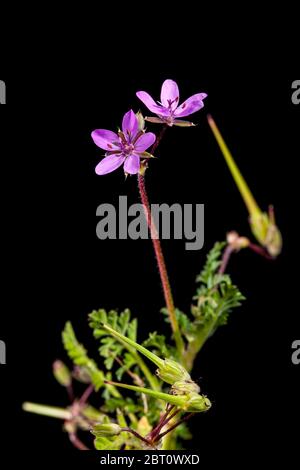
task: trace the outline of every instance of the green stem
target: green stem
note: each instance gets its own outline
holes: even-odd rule
[[[108,389],[108,390],[111,394],[113,397],[118,398],[122,398],[122,397],[119,391],[114,387],[108,384],[105,384],[105,385]]]
[[[163,435],[162,441],[162,445],[161,450],[176,450],[176,437],[174,433],[174,432],[171,431],[164,436]]]
[[[209,333],[207,333],[205,328],[205,331],[203,330],[200,335],[198,335],[196,340],[190,342],[188,348],[186,352],[186,357],[185,355],[187,369],[189,372],[192,370],[194,361],[197,355],[201,349],[208,337]]]
[[[216,314],[216,318],[214,320],[207,324],[207,326],[203,328],[199,334],[197,336],[196,340],[190,342],[187,350],[186,353],[187,370],[191,372],[195,358],[207,340],[212,334],[215,328],[219,318],[218,319],[218,314]]]
[[[44,405],[34,404],[36,403],[25,402],[22,407],[24,411],[41,415],[56,418],[58,419],[69,420],[73,417],[70,411],[66,409],[62,408]]]

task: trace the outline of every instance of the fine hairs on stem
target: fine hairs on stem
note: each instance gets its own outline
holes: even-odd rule
[[[184,351],[184,345],[176,316],[174,302],[172,293],[168,274],[164,257],[156,226],[152,216],[148,197],[145,184],[145,177],[139,173],[138,178],[138,183],[140,194],[148,225],[150,229],[152,241],[157,262],[163,290],[166,304],[169,315],[171,325],[174,335],[176,346],[179,354],[182,358]]]
[[[145,182],[145,176],[139,172],[138,177],[138,185],[141,199],[144,209],[146,218],[150,231],[154,250],[157,262],[162,285],[165,300],[177,349],[180,357],[184,357],[184,343],[179,329],[171,287],[165,261],[156,225],[152,216],[150,205]],[[150,151],[154,153],[166,132],[167,126],[163,126],[161,131]]]

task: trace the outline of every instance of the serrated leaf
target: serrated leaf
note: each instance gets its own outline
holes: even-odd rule
[[[116,376],[119,381],[121,381],[122,377],[125,372],[129,370],[136,364],[136,360],[132,355],[127,352],[124,355],[123,360],[123,364],[116,372]]]
[[[169,358],[176,356],[175,349],[171,347],[166,345],[166,339],[164,335],[159,335],[156,331],[151,333],[150,333],[148,338],[142,343],[143,346],[150,349],[151,350],[160,357]]]
[[[125,442],[125,434],[124,436],[120,435],[121,436],[114,436],[110,438],[104,437],[96,437],[94,441],[94,445],[96,450],[120,450],[120,449]]]
[[[122,410],[124,414],[135,413],[136,413],[142,410],[142,404],[134,401],[131,398],[127,397],[124,398],[120,397],[119,398],[115,397],[111,397],[107,399],[106,398],[105,402],[101,408],[102,411],[109,413],[115,413],[118,408]]]
[[[106,359],[104,362],[107,369],[111,370],[117,358],[121,358],[124,351],[124,345],[112,337],[107,335],[107,331],[101,326],[104,322],[123,335],[127,336],[134,341],[136,341],[137,331],[137,320],[135,319],[131,320],[131,315],[128,308],[119,314],[117,311],[112,310],[107,313],[102,309],[97,311],[93,311],[89,316],[89,324],[93,330],[94,337],[100,340],[99,354]]]
[[[189,329],[192,336],[192,340],[199,342],[199,347],[204,343],[206,339],[212,335],[218,327],[226,324],[230,313],[235,308],[240,306],[244,297],[236,286],[232,284],[231,277],[227,274],[222,274],[218,273],[221,262],[224,247],[226,246],[226,242],[217,242],[209,253],[204,267],[201,273],[196,279],[200,284],[197,290],[197,294],[194,298],[198,303],[192,306],[191,313],[195,317],[194,324],[194,329]]]
[[[182,334],[187,340],[187,341],[191,341],[193,337],[193,332],[195,328],[193,322],[194,321],[183,312],[178,309],[175,309],[175,312],[180,330]],[[168,324],[170,321],[168,311],[165,307],[161,311],[165,316],[165,320]]]
[[[70,358],[75,365],[85,367],[89,374],[92,382],[97,391],[103,385],[104,381],[104,376],[103,372],[99,370],[96,364],[93,360],[88,357],[87,352],[83,345],[79,343],[76,337],[71,323],[67,322],[63,331],[62,336],[64,346]]]
[[[131,340],[136,341],[137,339],[137,319],[133,319],[131,322],[131,323],[128,324],[127,335]]]

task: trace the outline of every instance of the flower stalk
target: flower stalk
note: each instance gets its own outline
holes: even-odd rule
[[[152,216],[148,197],[145,184],[145,179],[144,175],[140,174],[138,176],[138,184],[141,200],[144,208],[145,214],[150,231],[154,250],[159,270],[165,300],[176,345],[179,356],[183,358],[184,354],[184,343],[180,331],[176,315],[174,302],[170,283],[165,261],[157,229],[154,220]]]

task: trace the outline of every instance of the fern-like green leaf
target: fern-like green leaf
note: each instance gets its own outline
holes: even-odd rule
[[[126,352],[125,352],[123,356],[123,362],[121,366],[116,371],[116,376],[119,381],[121,381],[124,373],[132,369],[132,367],[136,365],[136,358],[133,357],[130,353]]]
[[[87,354],[87,352],[83,345],[79,343],[76,337],[71,323],[67,322],[63,331],[62,336],[64,346],[70,358],[75,365],[83,367],[87,370],[90,376],[92,383],[97,391],[103,385],[104,381],[104,376],[103,372],[99,370],[94,360],[90,359]]]
[[[160,335],[156,332],[151,332],[153,333],[150,333],[148,338],[142,343],[142,345],[153,352],[160,357],[165,358],[172,358],[176,357],[176,352],[175,348],[167,345],[166,343],[166,339],[164,335]]]
[[[240,306],[244,297],[236,286],[232,284],[231,277],[227,274],[220,274],[219,270],[222,260],[223,250],[227,243],[224,242],[217,242],[207,256],[207,260],[203,269],[197,280],[200,284],[197,290],[197,295],[193,298],[198,302],[191,307],[191,312],[194,317],[193,328],[189,328],[191,345],[191,350],[194,356],[204,343],[216,330],[219,327],[226,324],[230,313],[236,307]]]
[[[103,329],[102,324],[105,323],[112,327],[115,330],[135,341],[137,336],[137,319],[131,319],[130,311],[127,309],[120,313],[113,310],[107,313],[104,309],[100,309],[89,314],[89,324],[93,331],[94,336],[96,339],[100,339],[100,345],[99,352],[102,357],[104,357],[104,363],[107,369],[111,370],[116,360],[122,357],[124,350],[123,344],[111,336],[107,335],[107,331]],[[131,360],[131,366],[135,363],[133,356]],[[126,369],[126,365],[119,373],[123,373]],[[129,363],[129,357],[127,353],[127,366]]]
[[[177,318],[179,328],[182,334],[186,339],[188,342],[192,340],[193,340],[194,335],[195,331],[195,327],[193,321],[193,319],[191,318],[186,314],[180,310],[179,309],[175,309],[175,314]],[[170,322],[169,314],[167,308],[162,308],[161,311],[165,316],[165,320],[167,323],[171,323]],[[174,348],[174,353],[176,356],[176,351]]]
[[[226,245],[226,242],[216,242],[212,249],[210,251],[207,256],[206,262],[202,271],[197,277],[196,281],[205,284],[210,289],[213,285],[213,281],[215,274],[216,276],[217,271],[221,264],[221,258],[223,250]]]
[[[232,284],[231,277],[227,274],[221,274],[218,272],[221,264],[221,259],[223,250],[226,245],[226,242],[217,242],[207,256],[207,260],[203,270],[197,278],[200,285],[194,298],[198,303],[192,307],[192,313],[196,318],[196,325],[210,327],[209,335],[213,334],[218,327],[227,323],[228,317],[233,308],[240,306],[244,297],[236,286]]]

